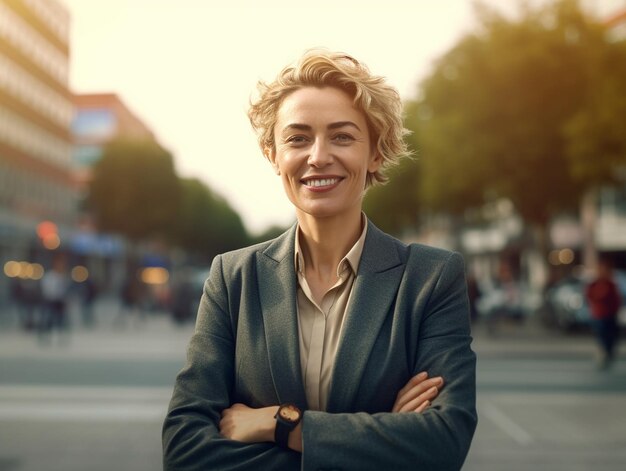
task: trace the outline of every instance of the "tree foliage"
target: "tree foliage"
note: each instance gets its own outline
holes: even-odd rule
[[[100,230],[119,233],[134,241],[154,236],[167,235],[180,205],[180,186],[171,154],[153,141],[117,140],[106,145],[102,157],[95,166],[89,194],[89,204],[96,217],[97,224]]]
[[[287,230],[289,226],[272,225],[261,233],[254,236],[251,240],[251,244],[255,244],[267,241],[275,238],[279,236]]]
[[[456,212],[502,197],[510,199],[526,221],[542,226],[558,211],[576,206],[586,188],[608,180],[615,174],[616,168],[626,162],[624,120],[626,103],[622,92],[626,77],[624,45],[609,41],[604,27],[583,13],[577,1],[561,0],[547,6],[524,10],[518,19],[509,19],[483,6],[477,9],[480,26],[478,32],[466,36],[437,62],[431,75],[422,83],[421,98],[415,103],[407,124],[419,137],[422,168],[421,195],[426,203],[434,209]]]
[[[95,215],[99,229],[103,231],[120,233],[133,241],[138,241],[157,237],[192,253],[208,257],[246,245],[249,239],[240,217],[225,200],[197,179],[181,179],[176,174],[172,156],[156,143],[132,140],[116,140],[106,146],[101,160],[96,164],[90,188],[89,204]]]
[[[601,64],[596,73],[602,74],[595,78],[599,84],[591,90],[586,105],[565,125],[565,135],[567,139],[567,149],[574,176],[585,180],[591,186],[604,183],[623,182],[624,178],[623,169],[626,163],[626,41],[612,43],[597,60]]]
[[[244,246],[249,242],[248,237],[240,217],[223,198],[215,194],[203,183],[196,179],[181,179],[182,195],[181,205],[174,231],[174,240],[181,246],[196,253],[201,253],[210,256]]]

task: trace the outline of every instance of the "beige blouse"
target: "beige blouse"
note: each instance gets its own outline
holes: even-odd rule
[[[299,341],[301,368],[308,405],[311,410],[326,410],[327,401],[332,371],[339,343],[344,318],[351,294],[354,281],[363,249],[368,225],[364,222],[362,233],[355,244],[338,264],[337,270],[338,282],[324,294],[320,306],[315,302],[305,276],[305,264],[298,236],[295,237],[295,264],[298,282],[297,302],[299,331]]]

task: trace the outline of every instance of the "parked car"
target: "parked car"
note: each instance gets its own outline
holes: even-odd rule
[[[499,324],[506,322],[523,323],[530,314],[536,311],[541,302],[539,295],[528,286],[522,283],[516,282],[501,284],[500,283],[483,283],[480,288],[480,296],[476,302],[476,307],[479,319],[486,325],[488,333],[493,334],[497,332]]]
[[[543,303],[539,312],[545,324],[566,331],[587,327],[591,324],[591,315],[585,294],[586,287],[590,280],[576,276],[571,276],[560,281],[546,291]],[[626,328],[626,271],[614,271],[614,277],[621,295],[622,305],[618,315],[618,322],[621,326]]]
[[[210,267],[185,267],[176,274],[172,284],[172,296],[171,309],[173,320],[179,323],[194,322],[197,314],[205,280],[207,279]]]

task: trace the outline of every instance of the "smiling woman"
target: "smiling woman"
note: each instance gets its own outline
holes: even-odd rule
[[[296,91],[285,98],[279,110],[275,131],[275,146],[265,150],[276,171],[281,177],[286,194],[295,207],[298,220],[302,223],[306,220],[332,217],[343,223],[350,221],[352,227],[360,227],[361,202],[364,194],[367,175],[375,172],[380,168],[381,158],[371,144],[367,124],[364,116],[354,105],[349,95],[338,89],[331,87],[319,88],[307,87]]]
[[[164,470],[236,469],[292,470],[335,469],[376,470],[385,469],[461,469],[476,426],[475,395],[475,356],[470,347],[469,313],[462,258],[457,254],[416,244],[406,245],[377,229],[361,211],[365,188],[385,181],[385,170],[406,153],[398,93],[351,56],[321,50],[311,50],[294,65],[283,70],[272,84],[259,84],[260,96],[248,112],[263,152],[279,176],[289,200],[296,207],[297,224],[276,239],[215,257],[204,290],[185,368],[179,373],[163,430]]]

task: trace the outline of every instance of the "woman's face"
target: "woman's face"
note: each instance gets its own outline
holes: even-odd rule
[[[298,211],[319,218],[360,214],[367,173],[374,172],[380,167],[380,159],[371,144],[365,116],[353,105],[352,100],[345,92],[333,87],[318,88],[307,87],[295,91],[284,99],[280,107],[274,132],[275,148],[267,151],[269,159],[282,180],[287,195]]]

